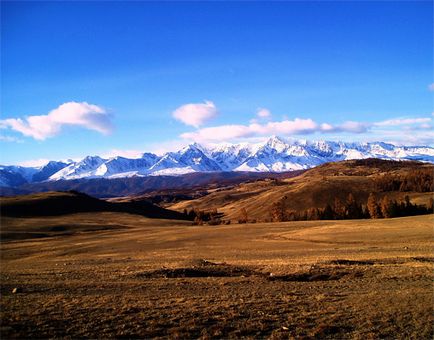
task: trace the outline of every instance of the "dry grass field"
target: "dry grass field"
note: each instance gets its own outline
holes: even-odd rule
[[[351,338],[360,339],[395,338],[431,339],[433,335],[433,215],[381,220],[321,221],[215,226],[191,226],[189,222],[150,219],[125,213],[103,212],[32,218],[2,218],[0,293],[1,338],[114,338],[258,338]]]

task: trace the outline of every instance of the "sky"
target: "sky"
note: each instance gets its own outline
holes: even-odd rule
[[[45,160],[74,159],[90,155],[135,157],[145,151],[162,152],[176,149],[191,142],[212,143],[259,140],[273,135],[314,140],[383,141],[407,145],[434,145],[433,72],[433,5],[432,1],[299,2],[9,2],[1,1],[1,63],[0,164],[36,164]]]

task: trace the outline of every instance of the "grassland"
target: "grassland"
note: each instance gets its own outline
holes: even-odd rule
[[[80,337],[103,338],[119,337],[214,338],[265,337],[276,338],[354,338],[358,339],[391,338],[431,339],[433,334],[433,215],[393,219],[373,220],[288,222],[221,226],[190,226],[189,222],[149,219],[141,216],[111,212],[30,218],[3,218],[1,233],[41,233],[45,235],[27,235],[25,240],[9,235],[1,244],[1,288],[0,309],[2,338],[73,338]]]
[[[237,221],[242,217],[242,208],[248,212],[248,218],[263,222],[271,219],[270,213],[273,204],[284,198],[286,210],[301,211],[311,208],[323,208],[328,204],[333,205],[335,199],[345,202],[350,192],[360,204],[366,204],[370,192],[376,192],[379,199],[385,195],[394,200],[401,201],[408,195],[413,203],[427,205],[432,196],[432,192],[396,191],[378,192],[375,183],[377,178],[408,175],[418,169],[422,169],[434,172],[434,165],[411,162],[395,162],[376,160],[374,164],[363,165],[363,161],[357,161],[353,160],[333,163],[327,163],[311,169],[296,177],[277,180],[273,179],[267,179],[235,185],[227,189],[216,190],[205,196],[191,200],[186,200],[164,206],[170,209],[180,211],[193,208],[207,211],[215,209],[224,214],[225,218]]]

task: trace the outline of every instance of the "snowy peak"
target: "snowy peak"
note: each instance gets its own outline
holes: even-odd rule
[[[87,156],[82,160],[78,162],[73,163],[67,166],[49,177],[49,180],[70,179],[86,178],[99,177],[97,170],[106,160],[98,156]]]
[[[155,171],[158,174],[170,174],[172,168],[174,174],[178,174],[192,172],[199,172],[220,171],[222,170],[216,161],[210,158],[202,151],[204,149],[198,144],[194,143],[187,146],[177,152],[171,152],[167,153],[154,165],[149,170],[152,175]]]
[[[197,143],[193,143],[177,151],[167,153],[161,156],[150,153],[144,153],[141,158],[131,159],[119,156],[107,159],[96,156],[88,156],[77,162],[51,162],[40,168],[13,166],[0,166],[0,186],[16,186],[26,183],[50,180],[89,178],[114,178],[134,176],[167,175],[177,175],[192,172],[245,171],[278,172],[311,168],[327,162],[339,161],[352,159],[377,158],[396,160],[415,160],[434,163],[434,148],[429,146],[398,146],[388,143],[381,142],[367,143],[349,143],[319,140],[313,141],[288,139],[277,136],[273,136],[261,143],[240,143],[236,144],[226,143],[205,146]]]
[[[264,146],[264,148],[268,148],[277,152],[280,153],[284,152],[288,147],[288,145],[283,138],[277,136],[273,136],[269,139],[268,139]]]

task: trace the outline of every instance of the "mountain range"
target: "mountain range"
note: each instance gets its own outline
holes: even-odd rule
[[[415,160],[425,162],[434,163],[434,148],[429,146],[400,146],[382,142],[364,143],[360,142],[354,143],[322,141],[292,140],[274,136],[264,142],[258,143],[245,143],[231,144],[227,143],[211,146],[194,143],[174,152],[168,152],[162,155],[158,155],[151,153],[145,153],[139,158],[132,159],[118,156],[107,159],[96,156],[88,156],[81,160],[65,162],[51,161],[41,167],[27,167],[10,165],[6,166],[0,166],[0,187],[17,187],[24,184],[49,181],[103,178],[108,179],[140,176],[179,175],[195,172],[280,172],[308,169],[324,163],[353,159],[376,158],[395,160]]]

